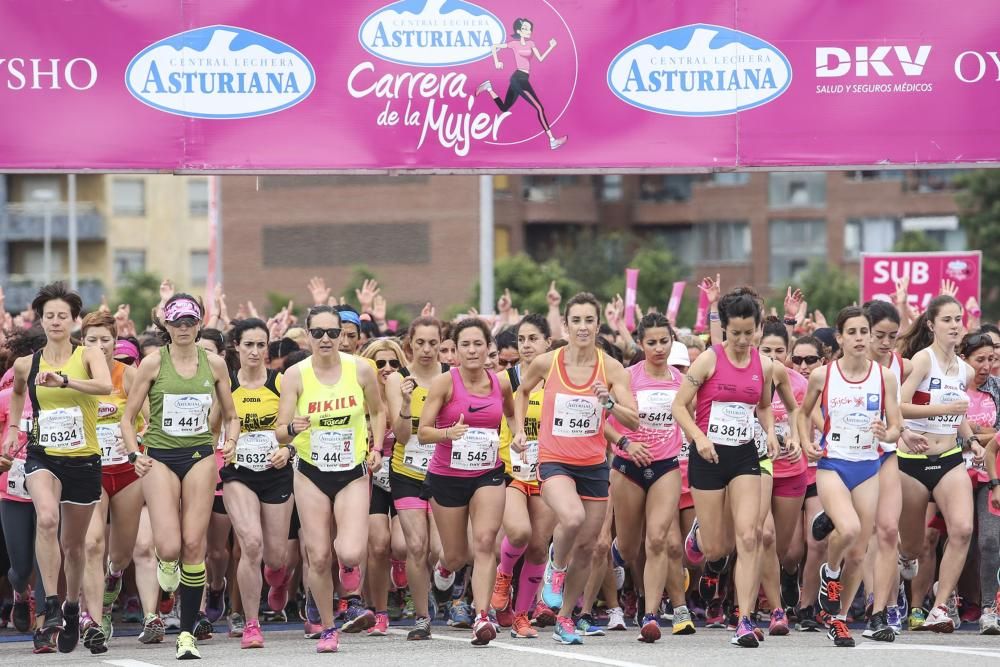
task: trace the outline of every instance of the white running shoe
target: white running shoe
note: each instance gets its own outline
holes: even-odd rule
[[[434,584],[437,589],[441,591],[447,591],[453,586],[456,578],[455,572],[448,572],[447,576],[443,573],[446,572],[439,562],[434,568],[433,575]]]
[[[916,575],[918,571],[918,563],[917,559],[907,559],[900,555],[899,554],[898,561],[899,571],[900,575],[903,579],[908,581],[913,579]]]
[[[609,619],[606,628],[610,631],[622,631],[626,630],[626,624],[624,614],[622,608],[618,607],[615,607],[608,610]]]
[[[493,93],[493,89],[490,81],[486,80],[477,87],[476,92],[477,96],[483,92],[488,91],[492,97]]]

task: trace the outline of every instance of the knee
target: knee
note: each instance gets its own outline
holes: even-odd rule
[[[633,565],[639,560],[640,544],[628,543],[619,540],[617,544],[618,551],[627,565]],[[650,537],[648,535],[646,541],[646,549],[650,550]]]
[[[854,566],[860,565],[864,561],[867,551],[867,545],[855,542],[851,547],[847,549],[844,555],[844,559],[845,563]]]
[[[86,537],[85,546],[85,553],[88,560],[95,559],[102,562],[105,550],[105,542],[103,534],[91,536]]]
[[[842,539],[848,544],[852,544],[857,541],[861,530],[860,524],[856,518],[849,520],[844,520],[837,523],[836,529]]]
[[[389,559],[390,547],[390,542],[389,535],[379,536],[369,540],[368,549],[368,556],[369,560],[382,561]]]
[[[760,538],[762,547],[766,550],[774,549],[775,541],[775,532],[773,527],[766,527],[761,530],[761,536]]]
[[[495,553],[495,534],[492,534],[488,533],[475,534],[473,538],[473,542],[472,546],[477,556],[487,555],[491,555]]]
[[[512,545],[519,548],[529,544],[532,535],[530,526],[517,525],[517,526],[505,527],[506,540]]]
[[[682,538],[678,535],[671,534],[667,539],[666,546],[667,554],[668,558],[672,561],[680,562],[683,556]]]
[[[57,532],[59,524],[59,513],[58,509],[49,510],[48,509],[36,511],[36,532],[45,533],[53,533]]]
[[[241,544],[241,559],[245,559],[252,563],[258,564],[262,561],[263,545],[262,539],[259,535],[255,535],[246,538]]]
[[[964,517],[948,525],[948,541],[954,543],[961,545],[969,545],[973,532],[971,517],[965,518]]]
[[[328,574],[332,570],[333,560],[333,554],[328,550],[315,550],[307,549],[306,554],[310,570],[316,573]]]
[[[879,545],[883,547],[896,548],[899,541],[899,533],[897,525],[890,523],[879,523],[876,527],[876,537]]]
[[[186,563],[196,563],[204,561],[206,556],[206,550],[205,541],[197,541],[189,542],[185,541],[181,549],[181,560]]]
[[[537,543],[533,540],[529,544],[524,556],[525,560],[532,563],[541,563],[546,561],[548,557],[548,544],[541,544]]]
[[[762,532],[759,526],[754,525],[750,526],[742,527],[736,532],[736,544],[738,553],[751,553],[756,549],[760,542]]]
[[[665,533],[653,533],[647,532],[645,543],[645,548],[648,555],[660,556],[668,552],[670,541]]]
[[[425,560],[429,550],[429,541],[427,535],[407,535],[406,540],[408,555],[412,557],[417,563],[421,563]]]
[[[576,535],[583,526],[585,519],[585,513],[582,507],[581,508],[565,513],[565,516],[559,516],[559,522],[563,529],[570,534]]]

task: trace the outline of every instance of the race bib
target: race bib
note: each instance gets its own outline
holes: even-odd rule
[[[24,466],[26,462],[22,459],[14,459],[11,467],[8,472],[6,492],[11,496],[26,499],[30,499],[25,483],[26,479]]]
[[[353,429],[340,429],[336,430],[311,430],[310,441],[311,446],[310,461],[320,470],[325,472],[350,470],[356,466],[355,459],[355,441]]]
[[[271,468],[271,455],[279,446],[273,431],[258,431],[242,433],[237,440],[234,463],[238,466],[244,467],[255,472],[261,472]]]
[[[164,394],[162,406],[162,429],[165,434],[178,437],[194,436],[208,432],[209,428],[208,421],[212,400],[212,394],[181,395],[177,394]]]
[[[372,474],[372,483],[376,486],[387,492],[391,491],[389,475],[389,464],[388,460],[384,460],[383,463],[378,472]]]
[[[933,405],[947,405],[968,399],[967,393],[947,388],[941,389],[932,389],[930,392],[930,403]],[[927,418],[928,423],[938,425],[953,430],[957,432],[960,423],[965,416],[964,414],[949,414],[933,416]]]
[[[539,447],[537,440],[527,441],[526,449],[520,453],[511,448],[510,453],[512,477],[523,482],[535,482],[537,479],[537,471]]]
[[[828,438],[827,445],[828,450],[832,450],[838,452],[838,457],[850,460],[856,458],[865,459],[864,453],[875,451],[875,438],[870,430],[866,431],[858,429],[844,427],[836,429],[831,428]]]
[[[674,421],[672,413],[672,404],[677,392],[673,390],[661,390],[643,390],[636,393],[639,415],[640,427],[662,430],[674,428]]]
[[[414,471],[425,475],[434,452],[435,447],[435,443],[421,444],[416,435],[411,435],[404,448],[403,459],[403,465]]]
[[[689,442],[685,439],[684,439],[677,457],[678,461],[682,461],[686,462],[689,460],[690,446]]]
[[[751,441],[754,437],[754,419],[752,407],[748,404],[735,402],[712,402],[707,436],[715,444],[725,446],[738,446]]]
[[[46,448],[64,451],[70,451],[79,449],[85,446],[82,409],[78,406],[48,410],[41,410],[38,416],[39,438],[39,445]]]
[[[451,467],[458,470],[477,471],[490,470],[496,466],[499,447],[499,432],[495,429],[469,428],[461,438],[452,441]]]
[[[116,424],[98,424],[96,428],[98,440],[101,450],[101,462],[102,466],[108,466],[126,463],[128,459],[119,446],[121,439],[120,426]]]
[[[553,414],[552,435],[563,437],[589,437],[598,434],[600,430],[602,407],[595,396],[556,394]]]
[[[767,435],[759,421],[755,419],[754,422],[754,441],[759,459],[768,456],[767,443]]]
[[[977,472],[986,473],[985,458],[980,464],[975,462],[974,454],[970,451],[966,451],[962,453],[967,471],[968,470],[972,470]]]

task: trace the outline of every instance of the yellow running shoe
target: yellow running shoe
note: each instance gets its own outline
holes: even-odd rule
[[[683,635],[694,634],[696,630],[691,614],[686,606],[674,608],[674,615],[672,625],[672,635]]]
[[[190,632],[185,631],[180,633],[176,641],[176,658],[179,660],[189,660],[201,658],[195,638]]]
[[[157,559],[157,569],[156,573],[158,584],[163,591],[169,593],[176,591],[180,583],[180,566],[178,561],[164,561]]]

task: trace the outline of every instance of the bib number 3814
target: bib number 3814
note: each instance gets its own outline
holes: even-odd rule
[[[748,404],[732,402],[713,402],[710,413],[707,436],[715,444],[725,446],[738,446],[752,440],[754,436],[754,421],[752,409]]]

